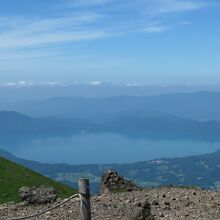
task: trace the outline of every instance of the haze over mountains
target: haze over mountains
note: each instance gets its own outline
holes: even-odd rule
[[[104,97],[111,97],[124,95],[131,96],[144,96],[161,95],[181,93],[193,93],[201,91],[215,92],[219,91],[219,82],[205,83],[195,83],[161,82],[123,82],[119,83],[109,82],[108,83],[99,81],[79,82],[65,82],[47,81],[43,82],[27,81],[9,81],[7,82],[0,82],[0,103],[7,103],[19,101],[24,100],[38,100],[47,99],[58,96],[63,97],[85,97],[89,98]]]
[[[197,93],[186,93],[163,95],[137,97],[139,96],[121,96],[97,98],[67,97],[57,97],[43,100],[33,101],[20,101],[8,104],[0,103],[0,110],[7,110],[14,111],[34,117],[55,116],[81,118],[97,121],[102,121],[111,118],[115,118],[127,115],[132,116],[141,116],[145,117],[156,116],[173,116],[198,120],[220,120],[220,92],[199,92]]]
[[[22,157],[43,162],[60,162],[83,163],[87,162],[94,163],[98,162],[102,163],[117,162],[131,162],[150,159],[157,157],[167,156],[171,157],[192,155],[211,152],[219,149],[220,135],[220,92],[199,92],[197,93],[187,93],[151,96],[123,96],[91,98],[75,97],[57,97],[41,100],[20,101],[8,104],[0,104],[0,147]],[[87,156],[82,161],[80,155],[87,151]],[[53,151],[53,157],[49,156]],[[107,155],[115,155],[112,158]],[[70,157],[74,155],[77,157]]]
[[[122,135],[131,138],[165,139],[171,139],[210,141],[220,141],[220,121],[209,121],[201,122],[194,120],[175,117],[171,116],[155,117],[129,116],[124,116],[112,118],[101,123],[91,121],[84,119],[80,119],[56,117],[52,117],[32,118],[16,112],[8,111],[2,111],[0,114],[0,134],[1,140],[0,142],[2,145],[4,140],[9,141],[13,138],[13,142],[16,138],[21,139],[28,139],[40,137],[53,137],[58,136],[62,137],[80,134],[98,134],[109,133]]]

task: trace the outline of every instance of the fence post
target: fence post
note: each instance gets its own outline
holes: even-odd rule
[[[80,220],[91,220],[91,215],[90,198],[90,194],[89,183],[89,179],[87,179],[81,178],[83,179],[79,179],[79,193],[81,194],[80,209]]]

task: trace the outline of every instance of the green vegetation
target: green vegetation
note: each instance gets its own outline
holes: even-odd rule
[[[172,188],[173,187],[183,189],[203,189],[201,187],[197,186],[193,186],[187,185],[189,186],[185,185],[173,185],[171,184],[166,187],[171,187]]]
[[[125,189],[114,189],[110,191],[113,193],[120,193],[127,192],[127,190]]]
[[[19,202],[21,200],[20,199],[18,195],[18,190],[23,186],[40,186],[38,185],[52,186],[57,191],[58,195],[60,198],[64,198],[76,193],[76,190],[70,187],[54,181],[37,173],[30,170],[14,163],[10,161],[0,157],[0,203],[3,203],[11,201]]]
[[[99,191],[100,178],[104,171],[110,169],[116,170],[121,175],[127,179],[131,180],[141,187],[149,188],[154,187],[167,186],[169,185],[199,187],[206,189],[220,189],[220,150],[213,153],[195,156],[174,158],[165,158],[152,160],[143,162],[139,162],[128,164],[102,164],[104,165],[96,164],[79,165],[57,164],[42,164],[17,158],[10,154],[0,149],[0,156],[2,156],[27,167],[50,178],[76,188],[78,185],[78,178],[84,176],[90,178],[90,188],[91,192],[96,193]]]

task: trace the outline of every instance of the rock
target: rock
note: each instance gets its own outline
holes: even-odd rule
[[[103,174],[101,178],[100,189],[100,194],[104,194],[112,192],[128,192],[140,190],[142,189],[130,181],[125,179],[121,176],[115,171],[109,169]]]
[[[156,199],[155,199],[152,201],[152,205],[155,206],[159,206],[159,201]]]
[[[169,201],[165,201],[165,203],[163,203],[167,206],[170,206],[170,202]]]
[[[146,200],[143,201],[138,203],[134,206],[132,207],[129,216],[128,214],[128,219],[131,220],[153,220],[154,218],[151,213],[151,207],[150,203]]]
[[[184,219],[193,220],[191,219],[200,220],[219,220],[220,212],[220,191],[206,191],[199,189],[188,189],[176,187],[169,188],[165,187],[160,187],[162,188],[149,189],[137,191],[118,193],[111,193],[100,196],[91,196],[91,203],[92,219],[95,220],[137,220],[141,219],[150,220],[154,219],[157,220],[177,220]],[[10,203],[0,204],[0,220],[4,220],[12,218],[16,218],[34,214],[45,210],[56,205],[58,201],[54,204],[37,204],[25,206]],[[79,200],[76,198],[69,201],[65,204],[36,218],[40,220],[66,220],[79,219],[79,211],[80,204]],[[163,198],[162,194],[166,194],[166,198]],[[186,207],[186,205],[189,201],[190,205]],[[175,196],[176,200],[172,200]],[[192,193],[196,192],[195,195]]]
[[[56,191],[55,191],[53,187],[41,186],[37,187],[35,186],[31,187],[27,187],[23,186],[25,187],[20,188],[19,193],[19,197],[20,195],[21,200],[26,202],[29,204],[41,204],[52,203],[56,201],[57,197]]]

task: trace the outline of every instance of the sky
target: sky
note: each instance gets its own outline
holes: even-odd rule
[[[167,83],[171,82],[184,83],[205,83],[220,82],[220,28],[219,24],[220,18],[220,1],[216,0],[0,0],[0,82],[10,86],[21,84],[41,82],[54,82],[65,83],[90,82],[97,86],[100,82],[131,83]]]

